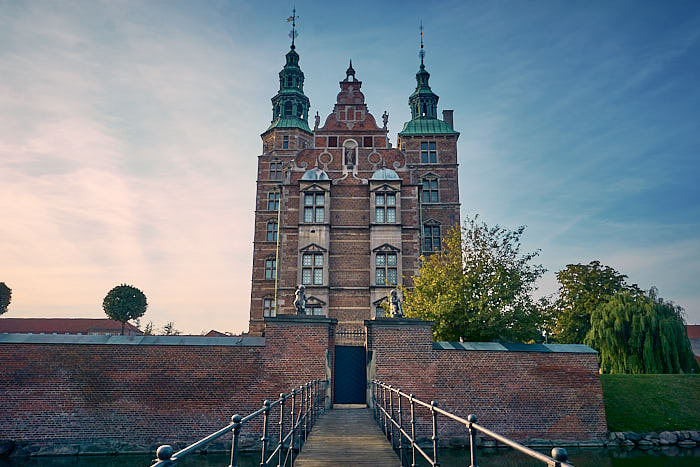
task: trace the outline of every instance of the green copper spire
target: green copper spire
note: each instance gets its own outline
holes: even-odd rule
[[[280,86],[278,93],[272,99],[272,105],[273,115],[272,122],[268,130],[275,128],[299,128],[311,133],[308,123],[308,114],[310,102],[303,92],[304,75],[299,66],[299,54],[295,51],[296,23],[295,9],[290,19],[294,25],[290,34],[292,40],[290,50],[286,55],[286,64],[279,74]]]
[[[458,134],[450,125],[444,121],[437,118],[437,106],[439,98],[431,89],[429,85],[430,74],[426,69],[424,62],[425,52],[423,42],[423,27],[421,21],[420,30],[420,65],[419,70],[416,74],[417,86],[415,90],[409,97],[409,104],[411,111],[412,117],[411,121],[405,123],[403,129],[398,135],[440,134]]]

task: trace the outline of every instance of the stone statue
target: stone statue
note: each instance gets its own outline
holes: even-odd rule
[[[354,166],[355,164],[355,149],[351,147],[346,147],[345,151],[346,153],[346,165],[349,166]]]
[[[314,130],[318,129],[320,124],[320,117],[318,112],[317,110],[315,117],[315,123]]]
[[[383,128],[386,129],[388,124],[389,114],[385,110],[383,114],[382,116],[383,124]]]
[[[305,296],[305,285],[299,285],[295,292],[295,298],[293,303],[297,311],[297,315],[301,315],[305,314],[306,297]]]
[[[391,291],[390,311],[390,315],[392,318],[405,317],[402,309],[401,302],[400,298],[398,297],[398,293],[396,289]]]

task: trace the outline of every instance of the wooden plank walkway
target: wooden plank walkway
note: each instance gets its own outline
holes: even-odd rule
[[[379,466],[400,467],[399,459],[377,424],[369,408],[335,408],[328,411],[319,418],[295,463],[295,467],[315,467],[344,465],[361,466]]]

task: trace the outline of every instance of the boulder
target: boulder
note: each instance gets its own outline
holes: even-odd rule
[[[633,432],[624,432],[625,438],[632,441],[636,443],[636,442],[640,441],[642,437],[641,436],[640,434]]]
[[[685,448],[691,448],[695,447],[697,443],[695,441],[691,440],[682,440],[678,442],[678,446]]]
[[[659,434],[659,436],[660,444],[665,446],[668,445],[675,445],[678,441],[678,437],[675,432],[664,431]]]
[[[700,442],[700,432],[696,431],[691,431],[689,432],[690,436],[690,439],[694,440],[692,441]]]

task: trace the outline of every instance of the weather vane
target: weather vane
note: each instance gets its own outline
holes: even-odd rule
[[[422,19],[420,22],[420,47],[419,56],[421,60],[421,65],[423,65],[425,53],[423,42],[423,38],[424,32],[422,23]]]
[[[296,21],[299,17],[296,14],[296,10],[294,5],[293,10],[293,14],[287,20],[287,22],[292,22],[292,29],[289,34],[292,40],[291,48],[294,49],[295,47],[295,38],[298,37],[298,32],[296,29]]]

